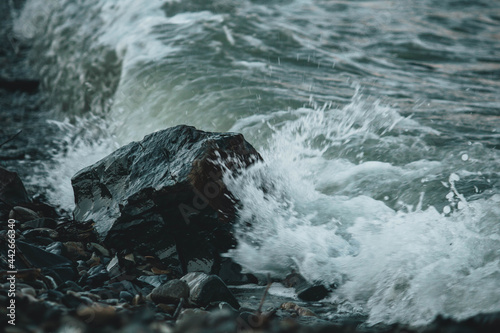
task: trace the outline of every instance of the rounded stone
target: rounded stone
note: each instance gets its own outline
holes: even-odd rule
[[[188,284],[184,281],[176,279],[167,282],[158,287],[154,288],[150,295],[151,300],[155,303],[177,303],[181,298],[187,300],[189,297],[189,293],[190,293]]]

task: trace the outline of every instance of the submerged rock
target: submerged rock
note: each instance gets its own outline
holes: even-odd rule
[[[148,135],[141,141],[128,144],[93,165],[81,170],[72,179],[76,204],[74,216],[77,221],[94,221],[96,230],[105,244],[118,250],[124,249],[158,257],[167,266],[180,267],[183,272],[196,271],[217,272],[219,263],[219,253],[226,251],[234,245],[229,222],[234,219],[235,202],[222,181],[222,170],[226,168],[232,170],[249,165],[260,158],[256,150],[246,142],[241,134],[204,132],[188,126],[177,126]]]
[[[281,282],[286,286],[295,288],[296,293],[298,298],[304,301],[318,301],[324,298],[329,295],[331,291],[324,286],[324,285],[320,283],[312,284],[307,281],[304,277],[297,273],[291,273]]]

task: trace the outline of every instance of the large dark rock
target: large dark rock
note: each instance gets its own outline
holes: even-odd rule
[[[220,260],[219,253],[224,252],[235,245],[230,223],[235,215],[235,201],[222,181],[223,168],[234,170],[247,166],[259,159],[259,153],[238,133],[209,133],[187,126],[177,126],[148,135],[141,141],[128,144],[93,165],[78,172],[72,179],[76,204],[74,216],[77,221],[94,221],[96,230],[105,244],[118,250],[136,251],[141,254],[157,256],[167,266],[181,268],[183,272],[196,271],[217,272]]]

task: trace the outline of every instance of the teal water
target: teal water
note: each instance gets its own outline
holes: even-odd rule
[[[53,123],[60,127],[60,146],[50,166],[41,165],[31,181],[48,183],[52,199],[68,210],[72,208],[72,192],[69,180],[77,170],[98,160],[120,146],[156,130],[179,124],[188,124],[204,130],[241,132],[262,153],[264,161],[236,178],[227,175],[227,183],[243,204],[236,230],[240,246],[228,254],[250,271],[282,276],[296,268],[308,279],[340,286],[324,304],[331,307],[331,318],[343,313],[369,315],[369,323],[429,323],[438,313],[459,319],[479,313],[500,310],[500,3],[495,1],[330,1],[322,0],[256,1],[174,1],[90,0],[83,2],[30,0],[19,16],[15,31],[33,44],[32,60],[39,73],[53,113]],[[262,192],[263,184],[272,184],[272,191]]]

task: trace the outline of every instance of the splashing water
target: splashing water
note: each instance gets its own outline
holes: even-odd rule
[[[474,314],[477,308],[498,312],[500,295],[500,227],[491,222],[500,220],[500,195],[470,203],[456,189],[457,174],[451,173],[443,189],[441,201],[456,198],[453,213],[447,204],[442,214],[432,206],[423,207],[425,192],[420,192],[417,202],[399,203],[400,211],[389,205],[387,196],[377,201],[370,196],[379,191],[390,193],[403,184],[408,184],[447,168],[441,162],[421,160],[398,166],[388,163],[370,161],[354,163],[345,160],[345,144],[354,140],[383,142],[391,137],[404,147],[405,139],[395,134],[410,128],[434,135],[439,134],[401,116],[389,108],[363,102],[362,96],[357,94],[352,103],[341,109],[302,109],[295,111],[301,116],[280,126],[269,126],[274,130],[268,147],[262,154],[265,162],[255,165],[238,177],[226,176],[229,188],[243,204],[239,214],[238,247],[228,253],[250,272],[269,273],[281,278],[295,269],[309,280],[338,285],[330,301],[369,314],[369,323],[407,322],[418,325],[430,322],[440,313],[462,319]],[[347,187],[360,195],[343,197],[334,189]],[[407,188],[410,192],[418,193],[418,188]]]
[[[46,189],[47,198],[49,202],[58,204],[61,209],[71,211],[74,207],[74,199],[73,190],[71,186],[71,179],[76,172],[94,163],[103,158],[119,147],[108,126],[104,119],[89,114],[87,117],[77,117],[77,126],[67,119],[60,121],[52,120],[49,122],[60,129],[60,136],[57,141],[58,150],[53,152],[53,159],[49,163],[40,165],[39,170],[35,170],[31,177],[27,180],[32,183],[38,184]]]

